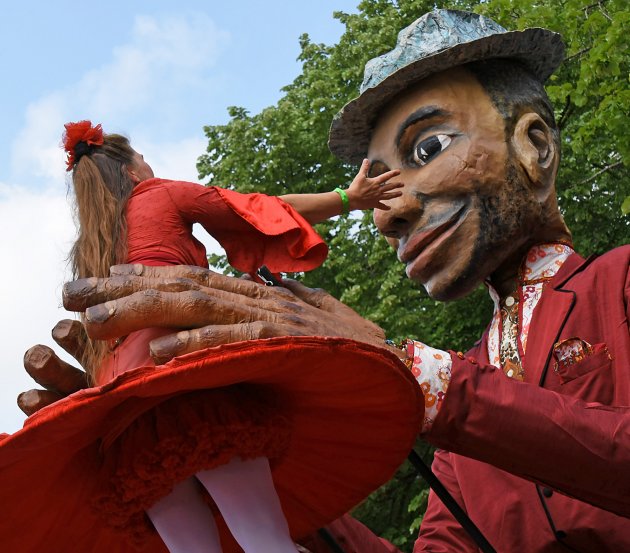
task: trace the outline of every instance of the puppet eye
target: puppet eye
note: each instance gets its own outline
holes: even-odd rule
[[[434,135],[417,143],[413,152],[413,158],[415,162],[422,166],[426,165],[431,159],[448,147],[452,140],[451,135],[441,134]]]

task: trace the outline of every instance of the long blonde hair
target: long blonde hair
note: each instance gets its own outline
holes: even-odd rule
[[[103,135],[103,144],[93,146],[81,145],[82,150],[72,168],[72,187],[74,194],[74,203],[75,218],[78,225],[78,237],[70,251],[69,260],[74,278],[99,277],[109,276],[109,266],[125,262],[127,254],[127,228],[125,214],[125,208],[134,186],[127,169],[132,165],[135,153],[126,137],[115,134]],[[80,362],[84,367],[91,383],[95,383],[99,367],[108,351],[108,343],[101,341],[88,339]]]

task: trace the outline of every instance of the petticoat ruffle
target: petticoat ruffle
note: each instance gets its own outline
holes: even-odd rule
[[[229,462],[234,457],[245,459],[268,457],[272,467],[288,447],[291,433],[290,420],[282,411],[282,401],[278,393],[263,386],[241,384],[224,388],[191,392],[170,398],[143,413],[126,428],[111,440],[109,436],[105,437],[101,446],[103,462],[96,479],[104,484],[92,504],[104,523],[126,534],[133,543],[139,546],[147,541],[148,534],[155,531],[145,513],[146,509],[171,492],[174,485],[203,470],[208,470]],[[213,507],[210,497],[200,487],[200,492]]]

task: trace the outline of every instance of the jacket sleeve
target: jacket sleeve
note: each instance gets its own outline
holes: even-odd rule
[[[448,392],[432,428],[424,437],[440,448],[487,463],[518,476],[553,488],[575,498],[626,517],[630,515],[630,407],[615,407],[586,402],[533,385],[508,379],[496,367],[479,365],[473,358],[461,359],[452,354],[453,366]]]
[[[450,553],[454,552],[463,553],[476,553],[478,549],[466,532],[431,489],[429,496],[427,509],[423,517],[419,535],[414,547],[414,553],[428,552],[433,553]],[[436,450],[431,468],[433,472],[461,507],[465,509],[464,502],[460,492],[459,485],[450,460],[452,454],[443,450]]]

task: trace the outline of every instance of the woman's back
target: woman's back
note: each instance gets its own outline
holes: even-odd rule
[[[155,178],[140,183],[135,187],[126,207],[127,231],[127,262],[148,265],[195,265],[207,268],[208,266],[205,247],[192,234],[192,225],[196,222],[194,202],[202,203],[205,187]]]

